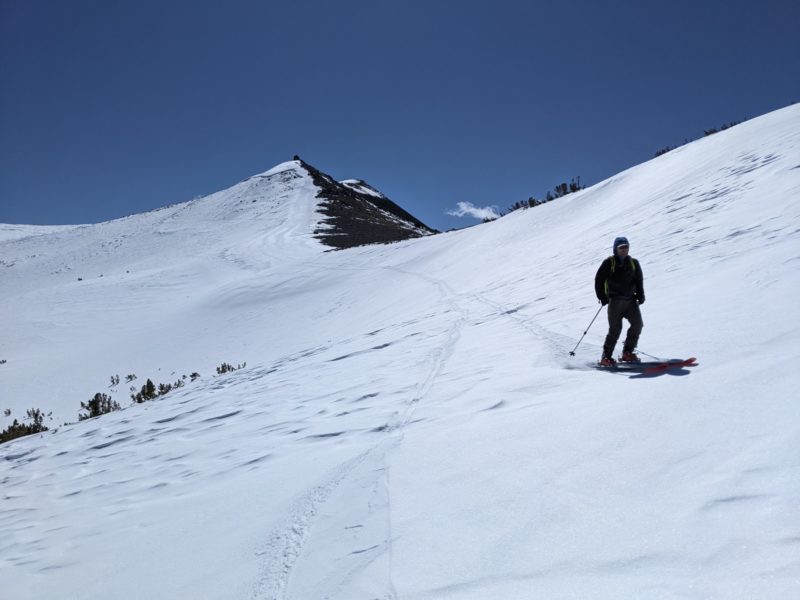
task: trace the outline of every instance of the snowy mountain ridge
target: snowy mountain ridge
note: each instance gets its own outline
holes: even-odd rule
[[[182,353],[169,344],[154,352],[152,341],[172,328],[164,324],[186,299],[192,307],[199,282],[210,282],[200,294],[213,290],[228,273],[234,277],[257,270],[261,275],[291,273],[292,265],[314,260],[328,248],[318,240],[320,228],[339,239],[348,237],[346,230],[325,224],[326,218],[320,211],[323,201],[310,173],[325,175],[295,159],[243,180],[232,187],[206,197],[99,224],[54,227],[1,225],[3,281],[11,314],[22,314],[32,301],[44,313],[60,307],[77,318],[61,314],[62,326],[43,332],[34,324],[8,321],[5,339],[24,340],[14,344],[15,355],[1,357],[9,361],[6,388],[12,413],[3,426],[24,415],[30,397],[47,398],[45,412],[54,411],[56,424],[75,419],[76,400],[101,390],[109,375],[148,372],[154,378],[163,366],[186,374],[198,368],[213,372],[213,358],[195,366],[171,358]],[[114,322],[124,314],[137,314],[137,319],[152,323],[143,336],[134,330],[127,336],[109,335],[92,342],[98,350],[89,350],[81,364],[93,366],[72,374],[54,394],[50,383],[38,374],[45,365],[65,365],[76,358],[75,345],[89,329],[115,330]],[[384,206],[373,206],[382,230],[400,238],[430,234],[430,230],[384,212]],[[359,240],[366,243],[372,240],[369,229]],[[29,348],[26,343],[34,331],[37,338]],[[370,227],[369,214],[362,222]],[[157,360],[140,359],[149,355]]]
[[[317,197],[320,187],[310,175],[280,166],[221,193],[217,203],[197,201],[105,224],[53,230],[2,228],[2,294],[0,386],[14,417],[33,404],[67,419],[116,372],[165,382],[196,369],[203,377],[156,400],[0,446],[1,518],[0,589],[13,598],[380,598],[384,599],[587,598],[789,598],[800,594],[800,454],[800,410],[796,402],[800,281],[800,106],[791,106],[692,143],[565,198],[470,229],[329,253],[314,236],[314,203],[290,200]],[[593,276],[617,235],[626,235],[644,272],[647,297],[640,351],[661,357],[695,355],[701,365],[644,379],[594,371],[606,326],[599,317],[573,358],[568,354],[597,310]],[[221,361],[248,365],[232,373],[213,374]],[[106,391],[125,405],[129,389],[122,384]]]

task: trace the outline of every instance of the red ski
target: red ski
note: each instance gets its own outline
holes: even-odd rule
[[[594,365],[596,369],[617,372],[631,372],[652,374],[674,368],[693,366],[697,366],[696,358],[692,357],[685,359],[671,359],[663,361],[627,362],[618,362],[612,366],[603,366],[598,363]]]

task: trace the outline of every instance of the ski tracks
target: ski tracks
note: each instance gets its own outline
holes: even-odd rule
[[[536,339],[544,342],[550,349],[553,356],[559,356],[566,353],[566,349],[571,341],[569,337],[553,332],[538,325],[529,318],[525,318],[517,314],[515,310],[498,302],[489,299],[480,293],[458,294],[443,281],[424,275],[408,272],[395,267],[391,269],[396,271],[421,278],[438,287],[442,298],[450,305],[452,309],[461,313],[461,317],[456,330],[451,330],[451,337],[445,345],[447,352],[446,359],[451,354],[463,326],[468,319],[469,315],[468,311],[462,307],[463,301],[473,301],[488,307],[499,316],[504,316],[514,321],[523,329],[531,334]],[[441,369],[439,364],[438,373]]]
[[[528,318],[522,318],[516,314],[513,310],[497,302],[488,299],[482,295],[476,293],[472,297],[476,300],[488,306],[494,310],[499,314],[507,317],[518,323],[520,327],[531,333],[536,339],[544,341],[552,351],[552,356],[559,356],[566,353],[566,348],[565,344],[569,344],[570,338],[553,332],[538,325]]]
[[[441,298],[448,306],[450,310],[458,315],[449,328],[445,342],[428,355],[426,362],[430,362],[430,367],[426,375],[417,385],[416,392],[395,424],[389,427],[393,430],[402,429],[408,423],[417,404],[427,396],[447,361],[453,353],[460,337],[464,326],[469,318],[469,313],[458,301],[458,296],[446,282],[424,275],[403,270],[397,267],[387,267],[387,269],[406,275],[419,278],[434,286],[438,291]]]
[[[350,544],[349,551],[339,546],[334,547],[335,556],[327,556],[335,565],[329,564],[330,575],[322,577],[326,590],[317,590],[320,598],[331,597],[345,591],[350,579],[370,568],[386,570],[379,599],[392,600],[398,598],[391,579],[391,510],[389,492],[389,476],[385,455],[402,442],[404,428],[410,421],[416,406],[428,396],[444,366],[454,351],[469,316],[468,310],[461,306],[456,293],[443,281],[395,267],[385,267],[403,275],[422,279],[436,288],[441,299],[455,315],[445,334],[445,339],[428,354],[425,362],[430,366],[417,384],[414,393],[386,429],[389,435],[362,453],[339,466],[332,475],[297,499],[281,525],[273,531],[264,547],[258,554],[262,559],[262,572],[250,597],[254,600],[285,600],[293,596],[292,589],[304,585],[293,583],[293,575],[298,571],[312,527],[324,528],[326,524],[318,522],[324,505],[325,521],[337,520],[329,515],[339,515],[339,522],[346,515],[351,518],[350,526],[337,522],[341,544]],[[349,497],[347,492],[353,488],[368,499]],[[345,530],[352,534],[346,539]],[[382,556],[385,564],[378,565]]]
[[[354,469],[366,459],[370,450],[342,464],[327,480],[313,488],[295,502],[283,524],[272,533],[264,549],[257,554],[263,558],[264,568],[252,596],[253,600],[281,600],[285,598],[290,575],[301,553],[313,520],[322,505],[331,494]]]
[[[445,359],[451,354],[463,326],[469,318],[468,310],[462,307],[464,301],[482,304],[488,307],[499,316],[504,316],[514,321],[523,329],[530,333],[536,339],[544,342],[550,348],[553,356],[559,356],[565,353],[572,340],[567,336],[556,333],[538,325],[529,318],[525,318],[517,314],[515,310],[496,301],[491,300],[481,293],[472,293],[460,294],[454,291],[445,281],[428,276],[403,270],[396,267],[386,267],[391,270],[420,278],[437,287],[443,300],[455,311],[462,313],[456,329],[451,331],[451,335],[445,345],[447,352]],[[441,369],[439,364],[438,373]]]
[[[384,268],[408,277],[421,279],[434,288],[451,317],[442,339],[426,356],[423,374],[403,408],[397,411],[385,430],[389,434],[355,457],[341,464],[332,475],[297,499],[283,522],[270,536],[263,550],[257,554],[262,558],[263,570],[252,595],[252,600],[287,600],[312,596],[322,598],[349,598],[356,588],[362,594],[369,588],[369,597],[384,600],[397,600],[397,595],[392,580],[391,503],[386,455],[403,442],[405,426],[410,423],[417,406],[427,398],[456,348],[470,316],[466,304],[476,302],[488,307],[499,316],[508,316],[536,338],[543,341],[554,350],[563,351],[563,341],[554,334],[515,314],[502,305],[479,294],[457,294],[444,280],[392,266]],[[314,537],[314,542],[307,548],[309,537]]]

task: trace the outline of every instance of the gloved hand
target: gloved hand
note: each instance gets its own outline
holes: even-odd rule
[[[602,306],[606,306],[608,303],[608,299],[606,298],[601,298],[603,299],[599,299],[599,301]]]
[[[640,305],[644,304],[645,300],[645,297],[643,296],[640,297],[639,296],[637,300],[639,305]]]

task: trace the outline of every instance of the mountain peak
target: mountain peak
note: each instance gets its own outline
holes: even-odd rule
[[[273,167],[267,171],[255,176],[271,176],[287,171],[299,171],[303,168],[303,164],[301,160],[295,159],[278,164]]]
[[[266,171],[249,176],[244,179],[240,183],[267,178],[271,178],[284,173],[293,173],[299,176],[305,176],[307,173],[303,167],[302,161],[294,160],[283,162],[278,164]]]
[[[437,231],[429,227],[392,201],[385,195],[361,179],[348,179],[340,182],[296,156],[292,160],[281,163],[264,172],[245,179],[242,183],[255,183],[260,187],[261,179],[271,184],[279,180],[285,184],[280,196],[300,185],[316,188],[317,192],[309,201],[316,204],[313,224],[313,236],[324,245],[339,249],[378,243],[390,243],[433,234]],[[251,188],[250,196],[259,197],[265,190]],[[289,184],[293,180],[303,180],[307,183]],[[269,190],[268,195],[276,194],[274,190]]]
[[[316,197],[319,201],[317,212],[323,215],[314,231],[315,237],[325,245],[340,249],[376,243],[390,243],[433,234],[437,231],[429,227],[361,179],[350,179],[340,182],[295,156],[295,160],[278,165],[264,175],[273,174],[292,169],[302,169],[310,176],[318,190]]]

